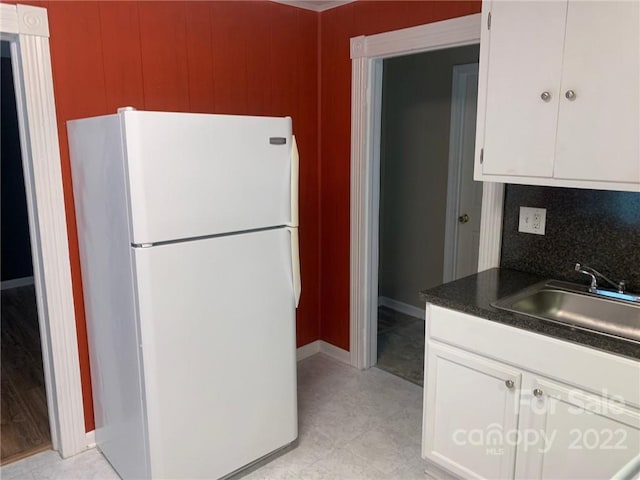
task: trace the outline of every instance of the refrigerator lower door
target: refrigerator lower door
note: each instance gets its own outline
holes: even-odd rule
[[[292,278],[290,235],[284,228],[134,249],[139,307],[151,470],[152,478],[219,478],[294,441],[297,437],[297,410],[295,340],[295,311]]]

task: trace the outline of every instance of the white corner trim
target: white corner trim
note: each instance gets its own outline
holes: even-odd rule
[[[360,36],[358,37],[354,37],[350,39],[350,58],[352,59],[361,58],[365,56],[365,42],[366,36]]]
[[[49,32],[47,10],[44,8],[18,4],[17,6],[18,24],[18,34],[43,37],[49,38]]]
[[[383,296],[378,296],[378,305],[386,307],[391,309],[395,311],[425,321],[425,309],[416,307],[412,305],[402,302]]]
[[[86,448],[89,449],[94,448],[97,446],[96,439],[95,430],[91,430],[93,431],[86,432]]]
[[[384,58],[407,54],[479,43],[481,34],[481,14],[467,16],[415,27],[368,36],[351,38],[352,74],[351,117],[350,264],[350,344],[351,364],[358,369],[368,368],[376,362],[372,357],[372,305],[377,299],[377,282],[373,282],[373,261],[372,254],[377,248],[372,238],[372,226],[375,222],[373,172],[375,149],[371,147],[375,123],[374,112],[375,90],[381,88],[375,80],[375,64]],[[500,248],[503,186],[484,183],[480,240],[479,271],[498,265]],[[479,102],[483,95],[479,91]]]
[[[322,353],[331,357],[345,364],[351,365],[351,354],[347,351],[342,349],[322,340],[317,340],[306,345],[297,348],[296,356],[298,361],[299,361],[312,356],[318,353]]]
[[[504,183],[483,182],[481,219],[479,244],[478,271],[480,272],[492,268],[499,267],[500,263],[504,194]]]
[[[5,290],[24,286],[33,285],[34,283],[34,279],[33,275],[28,277],[24,277],[8,280],[2,281],[0,284],[0,290]]]
[[[53,448],[66,458],[87,448],[83,406],[67,233],[67,224],[64,205],[58,136],[48,35],[47,9],[37,7],[0,4],[0,34],[9,34],[13,62],[19,124],[33,257],[35,284],[42,344],[43,362]]]

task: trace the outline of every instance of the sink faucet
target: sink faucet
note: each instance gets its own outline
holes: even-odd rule
[[[580,263],[575,263],[575,271],[589,276],[591,279],[590,287],[589,288],[589,292],[594,293],[598,290],[597,279],[599,277],[607,283],[615,288],[619,294],[624,293],[625,283],[626,282],[622,281],[616,283],[594,269],[585,265],[581,265]]]

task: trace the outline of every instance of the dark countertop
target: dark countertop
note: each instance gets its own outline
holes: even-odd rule
[[[640,344],[555,323],[497,309],[491,306],[492,302],[547,279],[534,274],[525,273],[514,270],[495,268],[420,292],[423,300],[435,305],[470,314],[482,318],[579,344],[635,359],[640,359]]]

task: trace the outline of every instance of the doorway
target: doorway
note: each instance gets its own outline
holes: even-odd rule
[[[350,222],[350,364],[359,369],[369,368],[377,362],[378,254],[379,151],[382,72],[382,61],[388,58],[461,46],[479,44],[481,36],[487,35],[488,15],[474,14],[413,27],[371,35],[351,38],[350,50],[352,73],[351,119]],[[483,186],[478,265],[478,272],[499,266],[502,229],[502,212],[504,200],[504,184],[485,182]],[[478,103],[480,111],[486,100],[484,91],[478,91]],[[486,62],[480,61],[479,75],[480,79],[486,75]],[[476,149],[475,162],[480,163],[479,149]],[[480,56],[484,59],[488,49],[481,49]]]
[[[23,168],[13,70],[9,42],[1,41],[0,76],[1,106],[1,190],[1,291],[1,382],[2,436],[0,464],[4,465],[50,448],[51,440],[36,296],[34,281],[27,201]]]
[[[479,47],[475,44],[385,59],[382,66],[382,89],[379,156],[380,160],[378,250],[377,366],[422,386],[424,357],[424,306],[418,291],[476,272],[482,192],[480,182],[473,182],[473,176]]]

